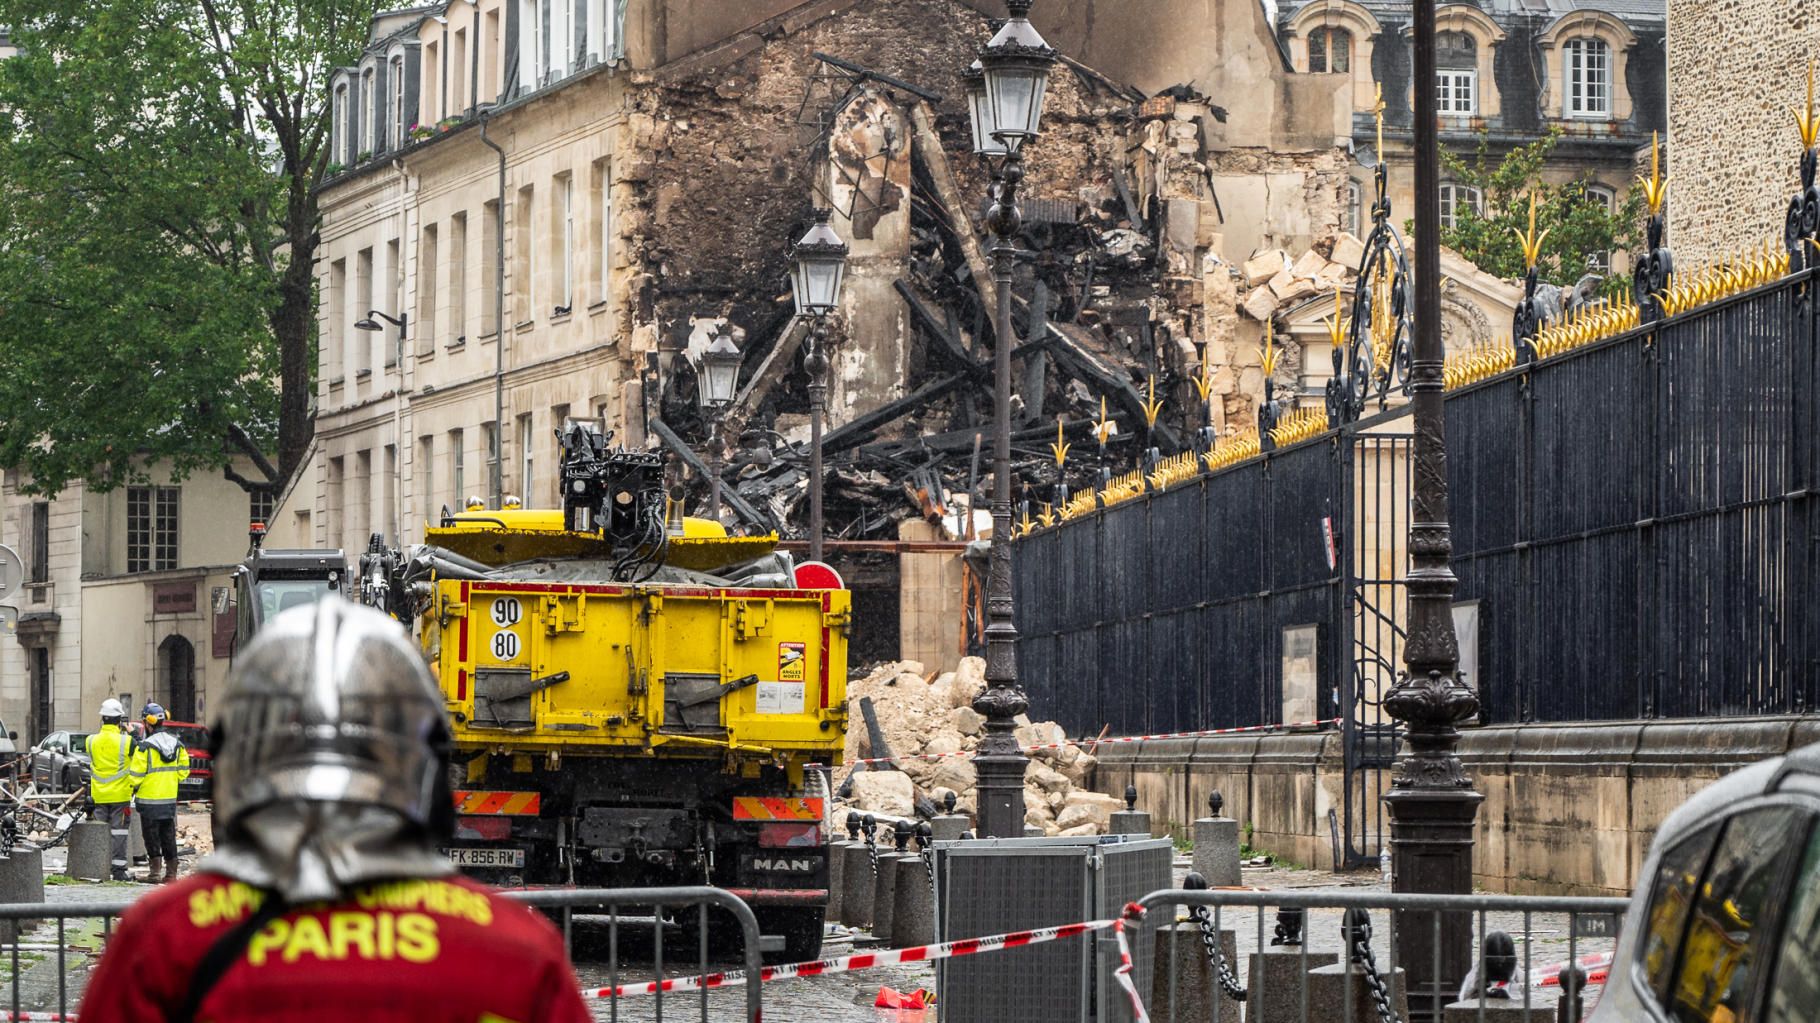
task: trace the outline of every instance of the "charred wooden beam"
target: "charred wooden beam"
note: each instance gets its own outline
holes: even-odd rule
[[[908,395],[856,417],[823,436],[823,454],[831,454],[855,446],[865,440],[871,433],[939,397],[967,379],[971,375],[965,372],[956,372],[932,381]]]
[[[705,479],[711,474],[708,466],[676,432],[659,417],[653,417],[649,422],[649,428],[695,472]],[[775,528],[775,524],[744,499],[732,488],[723,487],[722,500],[750,524],[768,530]]]

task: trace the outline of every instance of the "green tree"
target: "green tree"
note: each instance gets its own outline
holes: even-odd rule
[[[1522,278],[1526,272],[1520,234],[1528,229],[1531,194],[1535,197],[1536,232],[1548,231],[1537,262],[1541,279],[1570,286],[1586,272],[1588,255],[1623,249],[1634,250],[1640,243],[1643,203],[1640,190],[1631,188],[1613,210],[1587,194],[1584,180],[1549,186],[1541,181],[1541,170],[1561,137],[1557,128],[1543,138],[1511,150],[1500,159],[1493,156],[1488,137],[1482,135],[1474,153],[1466,158],[1442,148],[1443,175],[1455,183],[1478,189],[1483,199],[1483,213],[1462,202],[1455,209],[1455,226],[1442,230],[1441,241],[1488,272],[1503,278]],[[1629,273],[1621,267],[1613,266],[1603,287],[1607,294],[1629,293]]]
[[[0,464],[23,473],[31,490],[48,494],[78,480],[102,490],[133,480],[150,462],[163,461],[179,474],[219,469],[250,491],[275,491],[298,465],[309,444],[315,313],[313,265],[319,221],[315,190],[329,161],[326,83],[331,67],[351,62],[365,41],[374,0],[0,0],[0,25],[8,25],[19,54],[0,63]],[[244,478],[228,465],[234,454],[245,454],[260,468],[257,478]]]

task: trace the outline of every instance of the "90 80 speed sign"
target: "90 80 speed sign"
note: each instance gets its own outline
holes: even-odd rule
[[[523,608],[520,601],[513,597],[501,597],[493,600],[490,610],[491,621],[498,627],[490,641],[490,651],[494,659],[501,662],[511,662],[519,656],[521,649],[521,639],[515,629],[522,620]]]

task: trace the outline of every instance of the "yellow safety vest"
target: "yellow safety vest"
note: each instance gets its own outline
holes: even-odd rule
[[[133,738],[117,725],[103,724],[100,730],[87,738],[85,745],[90,761],[90,791],[93,802],[100,804],[116,804],[130,802],[137,782],[131,772],[135,753]]]
[[[174,805],[177,801],[179,782],[187,778],[190,772],[190,755],[180,741],[175,744],[175,757],[168,762],[156,747],[146,741],[141,741],[132,759],[131,772],[137,783],[136,801],[140,806],[161,805]]]

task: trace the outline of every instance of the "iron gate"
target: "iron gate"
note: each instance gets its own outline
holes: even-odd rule
[[[1384,796],[1396,752],[1396,727],[1381,702],[1398,677],[1405,634],[1405,581],[1408,570],[1407,536],[1410,512],[1412,436],[1406,411],[1401,409],[1341,428],[1338,437],[1348,499],[1343,548],[1344,644],[1341,648],[1344,689],[1340,711],[1345,766],[1343,792],[1344,867],[1354,867],[1373,861],[1388,841]]]

